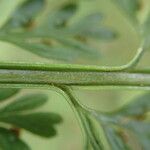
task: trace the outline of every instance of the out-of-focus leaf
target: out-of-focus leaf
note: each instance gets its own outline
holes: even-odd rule
[[[101,39],[108,40],[116,38],[117,34],[110,29],[105,27],[99,27],[95,28],[91,28],[88,30],[89,29],[81,31],[81,34],[79,34],[82,38],[83,35],[88,37],[93,38]]]
[[[8,21],[4,26],[5,29],[17,28],[28,26],[39,12],[42,10],[45,3],[45,0],[28,0],[26,1],[22,4],[17,9],[12,15]]]
[[[83,17],[76,23],[70,25],[66,24],[68,23],[71,16],[76,12],[77,6],[74,4],[70,4],[65,6],[49,17],[48,21],[37,30],[43,30],[47,32],[49,32],[49,30],[53,30],[51,28],[64,31],[62,33],[62,34],[72,36],[78,36],[95,38],[106,39],[112,39],[116,37],[116,33],[112,31],[108,28],[102,25],[101,22],[103,18],[104,17],[100,14],[102,13],[93,13],[84,17]]]
[[[141,27],[142,28],[142,32],[143,38],[145,40],[144,43],[145,41],[144,46],[147,50],[147,48],[150,48],[150,13],[149,13],[145,21]]]
[[[69,25],[65,23],[61,23],[61,24],[57,25],[57,22],[66,22],[70,20],[64,21],[63,17],[64,19],[65,17],[66,16],[61,16],[65,14],[63,12],[62,14],[62,9],[61,9],[59,10],[58,11],[58,12],[53,14],[51,19],[50,17],[49,19],[49,23],[47,22],[46,21],[46,25],[49,27],[53,26],[51,27],[60,29],[61,26],[61,29],[66,28],[64,29],[69,30],[68,27],[70,27],[72,31],[73,30],[83,30],[85,28],[91,28],[96,26],[101,23],[101,22],[103,18],[102,14],[100,13],[94,13],[87,16],[83,17],[76,23]],[[65,24],[64,26],[60,25],[62,24]],[[56,15],[60,15],[60,16],[57,17]],[[63,21],[60,20],[63,19]],[[61,21],[56,21],[59,20]],[[69,19],[68,17],[67,19]]]
[[[124,125],[125,127],[126,128],[130,130],[132,132],[133,132],[136,137],[138,141],[142,146],[143,149],[145,150],[149,150],[150,146],[150,141],[149,143],[150,139],[150,122],[146,121],[143,122],[139,121],[129,121],[128,123]]]
[[[16,92],[17,94],[19,90],[17,89],[0,89],[0,101],[3,101],[12,96],[16,94]]]
[[[116,130],[115,132],[115,129],[111,127],[106,127],[108,126],[104,127],[105,129],[105,133],[108,140],[110,146],[112,150],[129,150],[131,149],[127,146],[127,142],[126,144],[121,137],[117,132]]]
[[[136,14],[140,7],[140,0],[111,0],[114,2],[120,7],[120,9],[124,11],[128,17],[132,19],[133,21],[137,21],[136,16]]]
[[[101,23],[103,19],[103,15],[101,13],[97,12],[97,13],[90,14],[86,16],[81,18],[74,26],[73,24],[74,27],[80,29],[78,30],[83,30],[84,28],[88,28],[96,26]]]
[[[39,29],[40,31],[40,29],[46,31],[47,33],[47,31],[52,29],[50,28],[62,28],[66,27],[66,26],[68,23],[70,18],[76,13],[77,9],[77,3],[69,3],[63,6],[58,10],[49,15],[45,21],[45,22],[42,23]]]
[[[87,16],[82,18],[79,22],[75,23],[70,23],[70,19],[74,16],[78,8],[78,2],[71,2],[63,4],[60,8],[54,11],[47,14],[42,21],[38,25],[31,28],[22,28],[25,30],[17,30],[17,27],[21,27],[28,26],[30,22],[38,13],[43,7],[44,1],[40,0],[28,0],[17,9],[15,14],[19,14],[19,17],[14,17],[9,20],[8,25],[10,25],[10,28],[5,28],[0,31],[0,40],[6,41],[16,45],[41,57],[51,59],[55,59],[72,62],[76,61],[93,59],[99,59],[100,53],[101,52],[88,44],[88,38],[92,38],[103,39],[108,40],[116,38],[116,33],[112,31],[107,27],[99,23],[103,20],[101,14],[97,13],[91,14]],[[13,21],[15,24],[17,25],[13,25]]]
[[[28,146],[28,145],[18,138],[15,134],[8,130],[3,128],[0,128],[0,150],[31,150]]]
[[[34,113],[30,114],[15,114],[1,115],[0,117],[0,121],[3,122],[10,124],[11,124],[20,128],[22,128],[31,132],[38,135],[45,137],[49,137],[54,136],[56,135],[56,131],[53,126],[58,123],[60,123],[62,119],[61,118],[59,115],[52,113]]]
[[[119,149],[126,150],[130,150],[134,144],[126,142],[132,140],[129,138],[131,133],[140,146],[145,150],[149,150],[150,145],[149,140],[150,142],[150,122],[145,118],[145,114],[147,114],[150,110],[150,102],[149,104],[150,98],[150,94],[148,93],[138,97],[134,100],[117,111],[110,113],[103,113],[95,111],[94,110],[93,114],[97,121],[101,123],[105,133],[108,141],[113,150],[121,150]],[[120,133],[121,130],[121,135]]]
[[[3,108],[0,111],[2,113],[7,113],[10,112],[8,113],[12,112],[11,113],[29,110],[34,110],[32,109],[37,108],[41,106],[46,103],[48,98],[47,97],[45,94],[32,94],[30,95],[26,95],[22,97],[21,97],[13,102],[7,105]]]
[[[94,116],[98,122],[102,125],[106,138],[111,149],[112,150],[130,150],[130,149],[127,143],[125,143],[125,142],[117,130],[118,129],[113,126],[115,125],[117,126],[118,121],[113,115],[109,116],[106,116],[108,115],[104,113],[104,114],[99,113],[101,112],[96,112],[95,110],[94,115]]]
[[[0,36],[0,39],[14,44],[24,49],[42,57],[50,59],[56,59],[68,61],[72,61],[80,59],[98,58],[99,54],[99,52],[91,47],[86,45],[81,42],[65,38],[61,37],[62,36],[58,37],[51,35],[47,35],[46,33],[45,37],[43,34],[41,35],[34,33],[29,33],[29,36],[26,32],[25,36],[24,34],[15,34],[11,33],[13,34],[4,34]],[[51,39],[47,39],[49,38],[53,38],[61,43],[62,44],[57,45],[53,45],[53,43],[51,43]],[[32,37],[33,35],[33,39]]]
[[[148,93],[143,95],[139,97],[138,97],[134,100],[125,106],[120,109],[120,110],[116,112],[117,115],[126,116],[138,116],[143,115],[143,114],[148,112],[149,110],[150,112],[150,93]]]
[[[77,36],[95,38],[104,39],[108,40],[106,39],[114,39],[116,37],[116,33],[109,29],[110,28],[104,27],[101,23],[101,22],[103,18],[101,14],[99,13],[95,13],[91,14],[80,19],[80,21],[79,21],[75,24],[70,27],[70,29],[68,29],[71,33]]]

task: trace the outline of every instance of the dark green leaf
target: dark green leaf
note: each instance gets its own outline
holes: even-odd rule
[[[19,90],[17,89],[0,89],[0,101],[3,101],[12,96],[16,94],[16,92],[17,94]]]
[[[32,109],[37,108],[41,106],[47,102],[48,98],[45,94],[32,94],[30,95],[26,95],[22,97],[21,97],[13,102],[9,104],[0,110],[1,114],[2,112],[5,113],[12,112],[10,113],[16,112],[30,110],[34,110]]]
[[[13,14],[6,24],[4,26],[5,30],[7,28],[15,28],[28,26],[39,12],[42,10],[45,2],[45,0],[29,0],[25,1],[22,5],[17,8],[17,9]]]
[[[56,124],[61,122],[61,117],[59,115],[52,113],[34,113],[30,114],[24,114],[20,115],[14,114],[14,115],[9,114],[9,115],[0,116],[0,121],[3,122],[11,124],[20,128],[22,128],[31,132],[38,135],[45,137],[49,137],[54,136],[56,135],[56,131],[53,126]]]
[[[26,143],[25,143],[16,136],[15,134],[8,130],[3,128],[0,128],[0,150],[30,150],[30,149]]]

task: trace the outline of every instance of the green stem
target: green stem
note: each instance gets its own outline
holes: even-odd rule
[[[69,87],[65,86],[56,86],[64,92],[62,93],[65,97],[67,96],[66,100],[67,99],[70,101],[68,101],[71,106],[76,114],[78,118],[78,120],[81,126],[81,128],[84,134],[85,138],[85,142],[88,142],[88,143],[85,144],[89,144],[89,143],[89,141],[92,146],[94,150],[103,150],[103,147],[101,142],[96,140],[95,134],[93,132],[91,128],[91,125],[89,125],[89,121],[87,115],[88,115],[88,111],[90,111],[86,107],[79,103],[73,94],[73,92]]]
[[[26,86],[31,84],[36,85],[58,85],[79,86],[114,86],[141,87],[150,87],[150,72],[148,71],[137,70],[129,71],[104,71],[100,68],[94,68],[78,66],[55,66],[49,66],[43,65],[37,66],[39,65],[34,65],[30,66],[30,64],[24,65],[25,64],[20,65],[8,64],[1,64],[0,67],[0,84],[17,84],[26,84]]]
[[[70,88],[66,86],[58,86],[57,88],[59,89],[58,93],[61,93],[66,99],[72,108],[75,113],[77,118],[79,122],[83,133],[85,137],[85,141],[87,141],[86,131],[85,130],[86,128],[84,119],[82,115],[82,105],[80,104],[79,103],[74,96]]]
[[[128,64],[122,66],[122,70],[129,70],[134,68],[135,67],[136,67],[144,53],[145,49],[143,47],[143,43],[142,46],[139,48],[138,49],[135,56],[133,58]]]

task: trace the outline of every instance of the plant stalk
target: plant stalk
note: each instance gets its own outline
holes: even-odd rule
[[[25,65],[16,66],[12,64],[8,65],[7,63],[5,67],[4,63],[3,65],[0,65],[0,84],[23,84],[30,85],[28,84],[39,85],[59,85],[80,86],[125,86],[132,87],[136,86],[143,87],[150,87],[150,72],[148,71],[137,70],[125,71],[113,71],[105,69],[97,68],[84,67],[80,66],[75,66],[69,67],[64,65],[60,66],[50,66],[43,65],[43,69],[42,66],[34,65],[30,66],[29,64],[25,66]]]

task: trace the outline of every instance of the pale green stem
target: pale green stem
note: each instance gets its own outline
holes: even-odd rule
[[[145,48],[144,50],[143,45],[142,43],[142,46],[139,48],[138,49],[135,55],[131,61],[125,65],[121,66],[122,68],[122,70],[128,70],[132,69],[137,66],[137,65],[142,57],[144,53]]]
[[[65,96],[71,106],[76,114],[78,118],[78,120],[81,126],[81,128],[85,137],[85,142],[88,142],[89,141],[92,145],[95,150],[103,150],[103,146],[101,142],[99,140],[99,143],[96,142],[93,136],[92,130],[91,130],[87,121],[87,116],[85,115],[88,115],[88,108],[87,108],[78,102],[74,95],[73,96],[73,92],[69,87],[65,86],[56,86],[63,91],[63,96]]]
[[[137,70],[135,71],[108,71],[110,72],[104,71],[97,71],[85,69],[71,68],[70,69],[63,67],[65,68],[57,68],[57,69],[52,67],[46,70],[42,70],[35,67],[34,66],[34,70],[29,69],[25,67],[23,67],[16,69],[6,69],[8,68],[4,69],[0,69],[0,84],[35,84],[48,85],[46,84],[53,85],[58,85],[79,86],[128,86],[136,86],[143,87],[150,86],[150,73],[148,72],[145,73],[141,71],[141,72]]]

